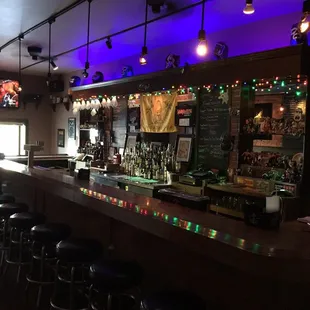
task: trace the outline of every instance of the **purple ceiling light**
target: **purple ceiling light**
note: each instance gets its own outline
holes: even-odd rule
[[[144,46],[142,47],[142,51],[141,55],[139,59],[139,61],[141,65],[145,65],[147,64],[147,60],[146,55],[147,57],[148,52],[146,44],[147,36],[147,29],[148,11],[148,1],[146,0],[145,13],[145,17],[144,34]]]
[[[255,11],[254,7],[253,6],[253,0],[246,0],[246,5],[243,11],[244,14],[249,15],[253,14]]]
[[[208,49],[206,38],[206,33],[204,29],[205,8],[205,0],[204,0],[202,4],[202,15],[201,28],[199,32],[198,37],[199,42],[197,47],[196,50],[197,54],[202,57],[207,55]]]

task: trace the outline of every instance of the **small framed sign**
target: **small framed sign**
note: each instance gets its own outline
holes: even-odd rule
[[[57,132],[57,146],[60,147],[65,147],[65,129],[58,129]]]
[[[76,118],[68,118],[68,137],[69,139],[73,139],[76,140]]]
[[[179,104],[176,109],[176,117],[175,115],[176,124],[174,125],[181,127],[191,127],[195,125],[195,114],[196,108],[194,105],[188,104]]]
[[[192,146],[192,136],[178,136],[177,148],[176,157],[176,161],[179,162],[189,162],[191,158]]]

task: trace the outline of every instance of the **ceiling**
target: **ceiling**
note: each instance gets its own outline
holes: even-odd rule
[[[301,12],[303,0],[253,0],[256,11],[254,15],[244,15],[242,11],[246,0],[211,0],[206,3],[205,18],[205,28],[208,33],[227,29],[264,19],[293,12]],[[75,1],[73,0],[1,0],[0,29],[5,30],[0,33],[0,46],[27,29],[45,19]],[[94,0],[92,4],[91,19],[91,32],[90,39],[94,40],[122,30],[143,22],[144,16],[145,0]],[[201,7],[199,6],[179,14],[161,20],[149,25],[148,30],[147,46],[149,50],[191,39],[196,37],[201,24]],[[52,55],[56,55],[86,43],[87,11],[88,2],[85,2],[71,11],[57,19],[52,29]],[[137,29],[112,38],[114,48],[108,51],[103,40],[90,46],[90,61],[91,65],[99,64],[116,60],[140,53],[143,42],[143,26]],[[28,56],[27,46],[37,44],[43,48],[42,56],[48,56],[48,24],[32,32],[22,41],[23,47],[22,67],[27,66],[35,62]],[[57,62],[61,73],[73,71],[84,67],[86,50],[83,48],[79,50],[58,58]],[[18,41],[0,52],[0,70],[11,71],[18,71]],[[46,73],[48,64],[46,62],[27,69],[24,73]],[[198,2],[198,0],[166,0],[176,3],[179,8]],[[158,17],[149,10],[149,19]]]

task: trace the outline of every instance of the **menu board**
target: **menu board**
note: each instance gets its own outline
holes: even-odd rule
[[[206,170],[210,169],[227,170],[228,166],[228,153],[222,150],[224,141],[230,136],[229,131],[230,127],[229,106],[229,98],[228,91],[221,92],[218,90],[214,90],[210,91],[204,88],[201,93],[200,100],[199,123],[199,132],[198,155],[198,167],[202,168]]]

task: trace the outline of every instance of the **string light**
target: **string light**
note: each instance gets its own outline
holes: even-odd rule
[[[144,96],[150,96],[154,95],[157,96],[165,94],[171,95],[176,92],[179,95],[193,94],[193,98],[195,99],[197,91],[203,89],[210,92],[217,90],[222,94],[227,91],[230,87],[233,88],[246,86],[257,92],[264,93],[264,92],[271,93],[290,93],[294,92],[297,97],[302,96],[306,91],[307,81],[306,77],[301,77],[301,75],[297,75],[296,78],[289,77],[281,79],[278,76],[270,79],[252,79],[251,83],[247,82],[241,82],[238,80],[231,84],[207,84],[200,86],[193,86],[179,85],[179,89],[173,85],[165,87],[160,91],[158,91],[143,93]],[[87,109],[89,105],[88,102],[90,102],[90,109],[98,110],[101,107],[106,108],[117,106],[117,100],[128,96],[112,96],[105,94],[104,95],[94,96],[87,98],[80,98],[75,100],[73,104],[73,111],[76,112],[82,110]],[[140,99],[141,94],[130,94],[128,98],[132,100]]]

